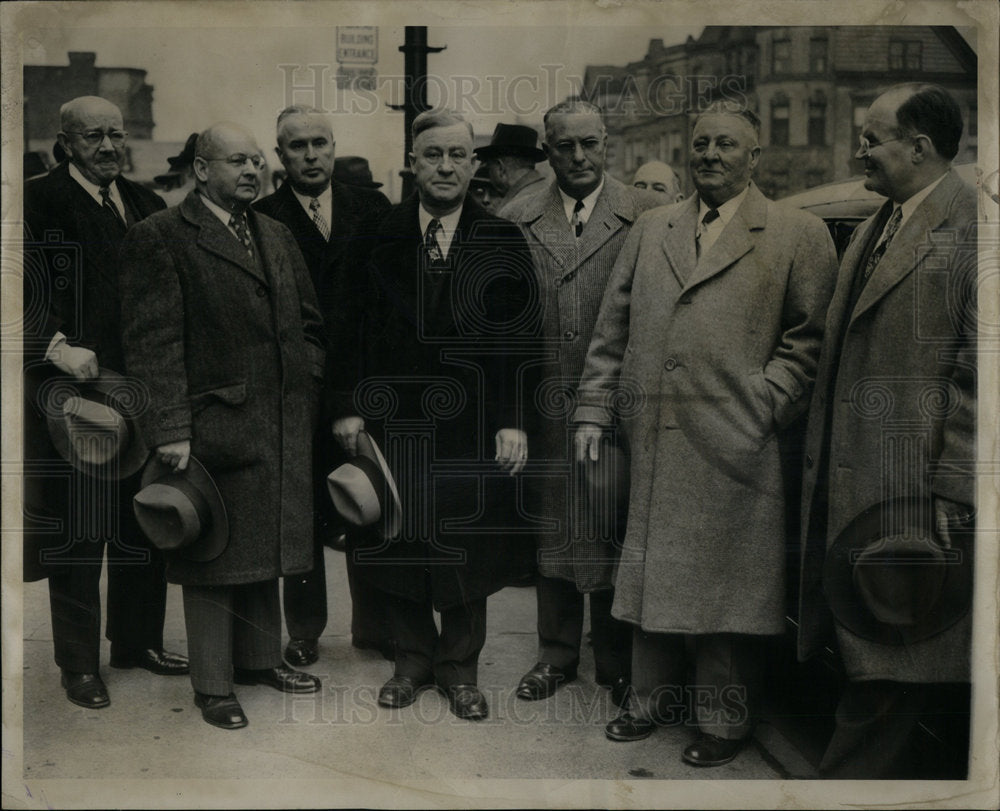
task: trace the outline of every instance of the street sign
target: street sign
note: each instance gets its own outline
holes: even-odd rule
[[[357,64],[376,64],[378,59],[378,26],[337,26],[336,31],[336,58],[338,63]]]

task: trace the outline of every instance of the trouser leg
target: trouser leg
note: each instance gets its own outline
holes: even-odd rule
[[[322,634],[326,626],[328,617],[327,591],[324,546],[320,532],[314,531],[314,566],[312,570],[302,574],[285,577],[283,581],[283,604],[286,624],[290,638],[295,639],[318,639]]]
[[[596,677],[598,683],[612,683],[620,676],[629,681],[631,670],[632,624],[614,618],[611,614],[614,593],[613,589],[590,592],[590,614]]]
[[[241,669],[263,669],[276,667],[282,664],[281,643],[281,618],[277,578],[266,581],[234,586],[233,645],[232,661],[234,666]]]
[[[389,595],[385,596],[391,631],[396,642],[394,675],[408,677],[420,682],[429,680],[433,673],[433,658],[437,643],[438,632],[434,622],[432,605],[429,599],[424,601],[413,601]]]
[[[233,691],[233,646],[234,642],[233,623],[235,596],[233,586],[194,586],[184,585],[182,589],[191,681],[195,691],[212,695],[227,695]]]
[[[629,709],[637,717],[649,719],[662,724],[674,724],[686,721],[685,678],[686,655],[684,634],[664,634],[647,632],[638,627],[633,627],[631,672],[633,691]]]
[[[539,640],[539,652],[538,657],[540,662],[562,668],[575,668],[579,661],[584,613],[584,595],[577,591],[575,584],[563,579],[539,576],[536,585],[537,613],[537,625]]]
[[[387,597],[385,593],[358,576],[354,555],[354,551],[349,538],[346,556],[347,575],[352,607],[351,630],[352,637],[355,642],[377,646],[389,641],[392,637],[388,616]]]
[[[98,673],[100,656],[101,596],[99,587],[102,561],[69,560],[61,572],[49,576],[49,594],[55,661],[60,668],[79,673]],[[94,544],[94,549],[103,549],[103,544]]]
[[[748,737],[751,733],[755,722],[762,688],[768,638],[764,636],[726,633],[695,636],[696,664],[695,680],[691,690],[699,727],[703,732],[727,739],[738,740]]]
[[[484,598],[447,609],[441,613],[441,632],[433,658],[433,669],[436,682],[443,687],[458,684],[477,684],[479,655],[486,641],[486,622],[487,600]]]

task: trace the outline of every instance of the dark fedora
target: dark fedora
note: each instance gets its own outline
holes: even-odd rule
[[[929,638],[950,628],[967,614],[971,605],[973,569],[973,526],[950,527],[951,547],[943,546],[933,526],[931,500],[893,499],[876,504],[862,512],[841,532],[827,552],[823,572],[823,588],[834,616],[841,625],[862,638],[888,645],[905,645]]]
[[[588,458],[583,464],[583,477],[587,501],[592,516],[606,529],[612,526],[628,505],[630,482],[629,457],[624,446],[624,438],[605,435],[600,440],[598,460],[593,462]]]
[[[98,479],[122,479],[137,473],[146,461],[149,452],[142,438],[134,413],[144,400],[137,383],[107,369],[100,369],[97,377],[83,380],[68,377],[59,379],[46,393],[45,412],[52,443],[58,454],[79,470]]]
[[[530,159],[537,163],[546,159],[545,152],[537,146],[538,136],[536,130],[530,127],[521,125],[512,125],[500,123],[496,127],[493,133],[490,144],[475,149],[474,153],[482,160],[505,155],[515,155]]]
[[[172,551],[189,560],[203,562],[214,560],[226,549],[229,539],[229,526],[227,512],[220,493],[213,479],[201,463],[195,457],[190,457],[185,471],[176,471],[154,456],[144,469],[141,481],[142,488],[133,498],[133,507],[137,522],[152,544],[161,550]]]
[[[327,477],[328,490],[335,509],[346,522],[356,527],[373,527],[382,538],[395,538],[400,532],[402,510],[398,491],[392,474],[378,446],[366,432],[362,431],[358,435],[356,456],[333,470]]]
[[[484,188],[495,191],[489,173],[488,169],[485,164],[478,167],[470,182],[470,188]]]
[[[192,165],[194,161],[196,144],[199,136],[198,133],[192,133],[187,139],[182,150],[178,155],[166,158],[172,171],[178,172]]]
[[[380,182],[374,181],[367,158],[358,156],[335,157],[333,178],[347,185],[376,189],[384,185]]]

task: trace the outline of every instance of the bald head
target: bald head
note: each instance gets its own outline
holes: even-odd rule
[[[194,168],[196,182],[199,192],[218,205],[228,211],[240,212],[246,209],[259,192],[264,161],[254,136],[247,128],[232,122],[220,122],[203,131],[196,142]]]
[[[60,109],[60,131],[57,135],[58,142],[71,162],[88,181],[102,187],[108,186],[120,175],[123,162],[126,136],[121,112],[117,106],[105,99],[95,96],[82,96],[65,103]]]

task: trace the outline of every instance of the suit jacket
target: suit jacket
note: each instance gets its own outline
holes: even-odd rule
[[[809,414],[802,507],[803,547],[799,643],[800,657],[807,658],[828,642],[832,619],[822,591],[821,575],[826,550],[851,520],[868,507],[884,499],[912,495],[930,500],[932,494],[973,506],[976,403],[976,194],[951,170],[897,232],[851,310],[850,304],[856,276],[879,236],[885,217],[876,214],[858,227],[844,255],[826,323],[827,338],[819,361],[815,394]],[[906,646],[883,645],[863,640],[836,624],[836,635],[848,674],[851,678],[925,682],[968,680],[971,622],[970,616],[954,627],[929,639]],[[898,461],[886,456],[895,443]]]
[[[387,592],[418,601],[430,597],[439,610],[488,595],[509,582],[526,565],[531,546],[518,531],[518,479],[501,473],[495,462],[495,432],[520,426],[529,396],[522,378],[540,326],[539,298],[528,249],[516,226],[493,216],[466,199],[445,266],[436,271],[429,265],[418,220],[418,200],[415,196],[392,208],[377,226],[380,240],[370,254],[368,272],[372,284],[364,328],[365,374],[354,401],[394,472],[403,503],[403,529],[399,539],[383,542],[369,534],[354,538],[358,575]]]
[[[600,304],[615,262],[633,224],[642,212],[661,205],[663,200],[651,192],[633,189],[608,176],[580,238],[576,238],[565,216],[562,200],[555,181],[541,192],[515,200],[504,215],[520,225],[531,248],[544,300],[544,356],[535,376],[537,418],[532,435],[532,458],[547,463],[545,474],[529,477],[531,511],[548,519],[548,528],[538,530],[539,566],[542,575],[570,580],[583,592],[613,586],[613,568],[622,538],[598,530],[602,523],[577,496],[583,492],[573,477],[580,472],[574,460],[570,419],[574,405],[572,398],[578,385]]]
[[[63,332],[70,344],[93,349],[102,368],[123,372],[120,341],[120,300],[117,279],[118,252],[124,232],[70,174],[66,161],[47,174],[27,181],[24,190],[25,243],[24,247],[23,322],[25,505],[25,579],[34,580],[49,575],[53,566],[40,564],[41,553],[72,544],[70,551],[92,549],[88,544],[72,543],[69,514],[71,470],[56,452],[49,437],[42,396],[63,374],[44,357],[55,332]],[[142,219],[166,206],[155,193],[120,176],[116,183],[131,220]],[[105,486],[86,490],[91,497],[107,500],[100,511],[131,510],[127,496],[120,500],[118,488]]]
[[[184,584],[201,585],[249,583],[309,570],[312,565],[311,440],[316,423],[324,357],[322,326],[307,269],[288,229],[264,215],[248,211],[249,226],[257,247],[255,262],[235,237],[192,191],[183,203],[137,225],[127,236],[122,249],[123,342],[128,373],[138,378],[148,391],[149,404],[142,416],[143,432],[151,448],[188,438],[192,452],[213,476],[226,505],[230,523],[229,547],[212,562],[196,563],[168,554],[168,580]]]
[[[807,405],[836,269],[835,249],[826,227],[817,217],[770,202],[753,186],[714,244],[696,259],[697,196],[644,214],[633,228],[617,262],[602,305],[581,380],[576,420],[606,425],[619,418],[631,451],[631,493],[626,537],[617,574],[613,614],[653,632],[778,634],[783,630],[785,573],[785,501],[778,435]]]

